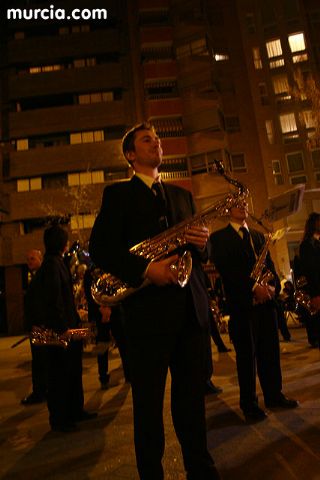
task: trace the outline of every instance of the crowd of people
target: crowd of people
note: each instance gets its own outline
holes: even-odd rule
[[[278,329],[282,321],[281,333],[289,342],[290,336],[284,312],[296,307],[291,283],[287,282],[280,296],[280,281],[268,251],[264,264],[272,274],[272,280],[263,283],[252,277],[251,273],[265,242],[264,235],[248,226],[248,202],[241,195],[229,209],[229,225],[209,235],[207,226],[190,221],[181,246],[173,248],[172,256],[134,255],[132,247],[154,236],[168,242],[165,250],[171,250],[167,229],[171,233],[185,220],[195,215],[194,201],[190,192],[180,187],[161,181],[162,145],[154,127],[148,123],[141,123],[127,132],[122,143],[124,156],[135,172],[130,181],[115,183],[105,188],[101,208],[91,232],[89,249],[92,265],[84,270],[83,282],[89,320],[97,327],[97,344],[105,345],[98,353],[98,374],[102,389],[109,388],[108,354],[111,337],[115,339],[121,356],[125,379],[132,388],[134,440],[138,472],[141,480],[164,480],[162,462],[165,443],[163,420],[163,404],[167,375],[171,372],[171,409],[174,428],[181,446],[187,480],[211,480],[221,478],[206,444],[205,394],[222,392],[212,381],[213,372],[211,337],[221,353],[230,351],[222,339],[217,325],[222,317],[219,307],[226,310],[229,316],[228,331],[235,353],[240,392],[239,403],[247,424],[267,419],[266,409],[292,409],[298,407],[298,401],[283,394]],[[33,392],[21,401],[25,405],[47,400],[50,428],[64,433],[74,431],[78,421],[94,418],[96,413],[85,412],[82,381],[82,340],[76,336],[63,348],[51,345],[45,348],[31,346]],[[45,253],[43,263],[39,252],[35,265],[28,263],[32,278],[26,294],[25,315],[29,331],[40,326],[52,330],[67,340],[71,331],[79,327],[80,321],[74,299],[71,274],[62,258],[67,248],[68,234],[60,225],[46,228],[44,235]],[[301,267],[308,283],[307,293],[314,308],[320,311],[320,214],[313,214],[307,221],[305,234],[300,250]],[[91,297],[94,266],[111,273],[135,291],[115,307],[97,304]],[[220,288],[224,295],[224,304],[210,284],[202,266],[209,260],[213,262],[219,275]],[[189,280],[181,289],[181,267],[178,256],[185,247],[193,259]],[[259,403],[256,388],[257,375],[261,386],[265,409]],[[319,343],[319,330],[313,333]]]

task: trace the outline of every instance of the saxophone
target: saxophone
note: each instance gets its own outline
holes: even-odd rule
[[[311,302],[311,297],[306,291],[307,284],[307,280],[306,277],[302,276],[297,279],[296,284],[296,289],[294,294],[294,298],[297,304],[298,304],[307,310],[310,315],[312,316],[318,313],[318,310],[314,307],[313,306]]]
[[[266,239],[264,246],[256,260],[255,264],[249,277],[254,281],[254,286],[253,288],[257,285],[267,286],[274,278],[274,274],[269,270],[265,266],[265,262],[269,247],[270,244],[273,239],[273,236],[271,232],[269,232]]]
[[[82,340],[87,343],[92,342],[95,338],[95,334],[91,329],[87,328],[80,328],[70,329],[66,332],[60,334],[50,329],[42,327],[34,327],[30,333],[30,339],[32,344],[38,346],[57,346],[65,348],[69,346],[70,342],[76,340]]]
[[[247,189],[244,189],[243,185],[224,174],[224,169],[222,164],[219,160],[215,160],[216,171],[227,179],[227,181],[237,187],[237,191],[229,194],[224,198],[210,206],[206,209],[190,218],[185,220],[150,239],[147,239],[129,249],[130,253],[141,256],[152,261],[158,261],[170,256],[178,251],[182,253],[176,263],[171,264],[170,268],[177,273],[179,287],[183,288],[188,282],[191,274],[192,266],[192,259],[190,251],[184,248],[187,245],[186,234],[190,227],[199,226],[205,226],[211,223],[214,219],[226,215],[233,206],[237,205],[240,200],[249,193]],[[110,273],[106,273],[98,269],[94,273],[94,280],[91,287],[91,294],[94,301],[100,305],[107,306],[112,306],[117,304],[130,295],[150,284],[147,279],[137,288],[130,287],[129,285]]]

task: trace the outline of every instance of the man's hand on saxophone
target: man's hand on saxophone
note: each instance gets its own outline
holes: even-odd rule
[[[209,231],[207,227],[203,226],[193,226],[189,228],[188,228],[185,234],[185,238],[187,242],[197,247],[202,251],[205,247],[207,243],[209,236]]]
[[[254,290],[254,304],[261,304],[266,302],[270,300],[274,297],[275,293],[275,287],[274,287],[270,285],[263,285],[257,284]]]
[[[170,268],[174,263],[178,261],[179,257],[177,254],[158,261],[150,262],[145,272],[145,278],[149,280],[152,283],[158,286],[164,286],[170,284],[178,284],[178,275],[176,269]]]

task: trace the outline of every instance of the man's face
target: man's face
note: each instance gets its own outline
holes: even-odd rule
[[[157,168],[161,165],[163,152],[161,146],[161,142],[159,138],[156,133],[151,130],[141,130],[136,132],[135,137],[134,143],[135,147],[135,151],[131,151],[127,153],[127,157],[133,165],[134,170],[138,171],[138,172],[146,167]]]
[[[231,221],[240,222],[240,223],[244,221],[248,218],[248,203],[245,201],[243,201],[236,207],[231,208],[230,213],[230,217]]]
[[[38,270],[41,265],[42,260],[40,251],[35,250],[31,250],[27,255],[27,264],[28,268],[30,271],[34,271]]]

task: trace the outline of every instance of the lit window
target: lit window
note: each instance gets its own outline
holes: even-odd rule
[[[90,102],[90,94],[82,94],[84,95],[79,95],[79,104],[89,104]]]
[[[68,174],[68,185],[71,186],[75,186],[79,185],[80,181],[79,179],[79,175],[78,173],[74,173],[72,174]]]
[[[296,63],[303,62],[308,60],[308,54],[306,53],[302,53],[304,54],[295,55],[292,57],[293,63]]]
[[[306,111],[303,111],[302,114],[305,126],[307,129],[316,127],[315,126],[315,121],[313,112],[310,110]]]
[[[104,174],[103,170],[99,170],[101,171],[93,171],[92,174],[92,182],[93,184],[98,183],[103,183],[104,181]]]
[[[29,69],[29,73],[33,74],[40,73],[41,73],[41,67],[30,67]]]
[[[224,61],[229,59],[229,56],[226,54],[219,54],[217,53],[213,55],[214,59],[217,61]]]
[[[17,181],[17,190],[18,192],[22,192],[29,191],[29,179],[20,179],[18,180]]]
[[[91,184],[92,182],[91,176],[91,172],[81,172],[80,175],[80,185],[84,185]]]
[[[273,124],[272,120],[266,120],[265,123],[267,136],[269,143],[270,144],[274,144],[274,131]]]
[[[81,215],[72,215],[71,218],[71,230],[78,230],[83,228],[83,216]]]
[[[291,132],[297,131],[297,127],[294,113],[288,113],[290,114],[286,114],[280,115],[280,121],[281,129],[283,134]]]
[[[82,132],[81,136],[82,138],[82,143],[90,143],[94,142],[94,136],[92,131],[87,131],[89,132]]]
[[[288,36],[289,45],[292,53],[305,50],[306,48],[304,33],[300,32],[302,33],[298,33],[291,35]]]
[[[41,177],[37,177],[35,178],[31,178],[30,181],[30,190],[41,190],[42,186],[42,184]]]
[[[82,143],[81,133],[71,133],[70,136],[70,144],[78,144]]]
[[[73,61],[74,67],[77,68],[85,67],[86,64],[85,59],[77,59]]]
[[[289,173],[293,173],[297,172],[302,171],[304,170],[304,166],[303,153],[301,152],[293,152],[295,153],[290,153],[286,154],[286,157],[288,169]]]
[[[284,75],[277,75],[272,78],[272,79],[274,91],[275,95],[288,94],[289,90],[289,86],[288,79],[286,74],[282,74]],[[288,98],[291,98],[290,94]]]
[[[284,66],[284,59],[277,59],[279,60],[270,61],[270,65],[269,63],[271,69],[278,68]]]
[[[102,99],[104,102],[113,101],[114,99],[114,95],[112,91],[108,92],[103,92],[102,95]]]
[[[29,148],[28,139],[18,139],[16,142],[16,147],[17,151],[21,151],[28,150]]]
[[[83,228],[92,228],[95,220],[95,216],[92,214],[85,214],[87,215],[83,215]]]
[[[254,65],[255,69],[262,69],[262,63],[260,53],[260,49],[258,47],[254,47],[252,51],[253,55],[253,57]]]
[[[94,141],[96,142],[100,141],[104,141],[104,134],[103,130],[99,130],[101,131],[95,131],[93,132],[94,136]]]
[[[100,103],[102,101],[102,97],[101,93],[94,93],[90,95],[91,104],[92,103]]]
[[[272,58],[277,57],[282,55],[282,49],[280,39],[277,39],[266,43],[268,58]]]

